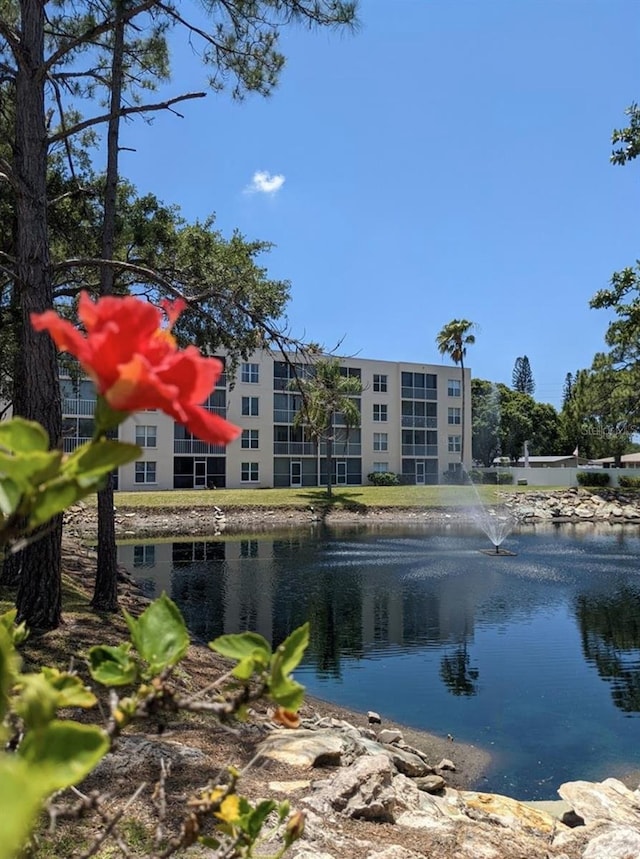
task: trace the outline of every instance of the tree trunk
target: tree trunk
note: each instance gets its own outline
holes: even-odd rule
[[[333,442],[332,429],[330,429],[329,433],[326,437],[326,456],[327,478],[327,496],[332,498],[332,481],[333,451]]]
[[[464,364],[462,355],[460,356],[461,376],[461,407],[461,466],[462,472],[460,476],[461,480],[463,478],[465,470],[464,462],[465,446],[465,402],[466,398],[465,391],[465,387]]]
[[[111,93],[110,108],[111,118],[108,125],[107,144],[107,164],[105,185],[102,258],[113,261],[116,227],[119,141],[119,133],[123,68],[125,22],[120,16],[115,24],[111,74]],[[113,477],[110,473],[104,488],[98,492],[98,538],[96,575],[92,607],[102,611],[118,611],[117,586],[117,549],[116,545],[113,494]],[[114,271],[111,265],[102,265],[101,270],[100,295],[104,297],[113,293]],[[117,13],[121,13],[121,4],[117,3]]]
[[[17,233],[16,240],[16,277],[21,313],[19,332],[19,358],[15,383],[14,414],[39,422],[48,431],[52,447],[61,443],[61,402],[56,349],[48,333],[35,333],[30,323],[30,314],[50,309],[54,303],[50,269],[47,222],[46,176],[47,172],[47,138],[44,103],[44,3],[40,0],[20,0],[22,38],[16,80],[16,111],[14,165],[16,189]],[[19,561],[20,575],[17,601],[18,619],[34,629],[51,629],[57,627],[61,619],[61,549],[62,517],[58,516],[43,528],[40,536],[21,551]]]

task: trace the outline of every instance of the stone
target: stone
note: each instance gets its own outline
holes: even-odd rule
[[[382,850],[373,852],[372,852],[367,855],[366,859],[424,859],[424,854],[419,854],[414,851],[399,845],[392,845]]]
[[[312,783],[308,780],[304,780],[275,781],[269,782],[268,785],[269,790],[279,793],[289,794],[310,788]]]
[[[322,730],[314,731],[303,728],[293,729],[274,730],[259,745],[257,751],[258,759],[267,758],[305,768],[334,765],[340,765],[342,756],[346,749],[344,740],[337,732],[329,730]]]
[[[381,717],[377,712],[373,711],[368,711],[367,716],[370,724],[381,724]]]
[[[454,763],[449,759],[445,759],[443,758],[437,766],[436,769],[443,770],[456,771],[456,767]]]
[[[332,779],[328,787],[314,796],[308,797],[305,801],[310,807],[320,812],[332,809],[340,812],[349,817],[371,821],[393,823],[396,800],[392,785],[394,769],[386,755],[367,755],[359,758],[349,767],[340,769]]]
[[[395,745],[385,745],[381,747],[388,756],[398,771],[407,776],[416,777],[425,776],[431,773],[432,769],[425,762],[422,758]]]
[[[533,832],[542,835],[549,835],[553,833],[559,824],[557,819],[546,812],[529,806],[514,799],[496,794],[491,794],[468,791],[461,791],[460,796],[466,806],[480,813],[487,822],[496,823],[510,829],[518,829]]]
[[[414,779],[417,788],[422,791],[429,793],[435,793],[441,791],[446,787],[446,783],[443,777],[437,774],[432,774]]]
[[[403,735],[401,731],[388,729],[382,729],[378,734],[377,738],[378,742],[385,744],[389,744],[403,741]]]
[[[595,783],[584,781],[577,781],[565,783],[558,789],[558,793],[587,824],[603,820],[621,825],[634,826],[640,828],[640,802],[635,793],[627,788],[623,783],[616,779],[607,779],[600,783]]]
[[[640,854],[640,834],[637,830],[623,827],[606,832],[593,838],[582,853],[582,859],[636,859]]]

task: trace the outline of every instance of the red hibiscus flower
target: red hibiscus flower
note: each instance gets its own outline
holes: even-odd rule
[[[59,349],[75,356],[86,373],[94,382],[100,395],[112,410],[127,413],[148,409],[159,409],[169,415],[199,438],[213,444],[227,444],[240,434],[240,429],[201,406],[214,388],[223,368],[219,359],[203,357],[194,345],[180,351],[170,329],[186,304],[182,300],[162,303],[170,325],[162,328],[163,313],[149,303],[132,296],[122,298],[104,297],[95,302],[84,292],[80,295],[78,315],[86,331],[86,337],[71,323],[52,311],[31,315],[31,322],[36,331],[48,331]]]

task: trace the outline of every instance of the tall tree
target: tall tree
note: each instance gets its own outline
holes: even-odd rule
[[[338,359],[332,358],[317,360],[309,377],[296,379],[293,384],[302,394],[302,404],[294,419],[294,426],[303,428],[317,445],[325,444],[325,457],[327,473],[327,495],[332,496],[334,448],[339,430],[336,421],[337,415],[341,416],[342,425],[346,427],[346,432],[360,424],[361,414],[355,399],[362,391],[362,384],[360,378],[344,375]]]
[[[564,409],[570,401],[573,391],[573,376],[571,372],[568,372],[565,377],[565,380],[563,384],[562,397],[562,408]]]
[[[498,386],[490,381],[473,378],[471,382],[472,438],[472,453],[473,459],[483,463],[484,467],[492,467],[495,458],[500,454],[500,392]]]
[[[461,445],[460,460],[462,469],[465,469],[465,415],[466,391],[464,367],[464,360],[468,346],[475,344],[475,335],[471,332],[477,328],[476,324],[465,319],[454,319],[443,327],[437,336],[436,340],[437,348],[441,355],[448,355],[456,365],[460,364],[461,374]]]
[[[35,335],[29,324],[30,314],[51,308],[54,299],[49,239],[46,182],[49,147],[57,142],[65,145],[75,136],[110,121],[111,112],[96,112],[93,116],[72,118],[68,109],[93,98],[94,86],[101,79],[111,54],[116,21],[131,22],[142,30],[148,26],[157,27],[160,40],[168,28],[178,29],[189,39],[201,39],[203,62],[212,68],[211,85],[220,90],[231,75],[235,80],[233,95],[240,99],[247,91],[268,95],[276,85],[285,60],[277,47],[281,26],[293,22],[315,25],[349,25],[355,21],[355,3],[332,0],[238,0],[232,4],[218,0],[205,4],[206,21],[203,27],[199,9],[169,6],[160,0],[118,0],[114,3],[91,0],[73,4],[62,1],[48,7],[42,0],[18,0],[4,4],[0,13],[0,59],[3,93],[11,91],[15,98],[15,124],[11,135],[12,159],[0,155],[0,180],[9,183],[15,199],[16,251],[12,264],[14,271],[15,305],[20,314],[14,405],[14,413],[42,422],[54,445],[59,443],[61,432],[61,408],[55,348],[46,334]],[[61,520],[54,521],[40,540],[31,544],[23,551],[17,613],[29,626],[50,629],[60,622],[60,566]],[[141,98],[118,110],[120,117],[170,108],[177,102],[204,94],[194,92],[151,104]],[[90,54],[91,60],[84,68],[82,58]]]
[[[526,355],[516,358],[512,375],[512,386],[515,391],[526,394],[533,395],[535,391],[535,384],[528,357]]]

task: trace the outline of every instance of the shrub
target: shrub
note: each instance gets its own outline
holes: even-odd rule
[[[618,481],[621,488],[627,488],[640,489],[640,476],[623,476],[625,475],[619,477]]]
[[[481,482],[485,484],[498,485],[505,485],[513,483],[513,475],[509,472],[504,471],[500,472],[496,471],[485,471],[481,473]]]
[[[370,483],[375,486],[394,486],[399,485],[400,482],[397,474],[393,472],[372,472],[367,475],[367,478]]]
[[[597,487],[602,487],[608,485],[610,481],[610,476],[608,472],[604,471],[578,471],[577,476],[577,481],[580,486]]]

